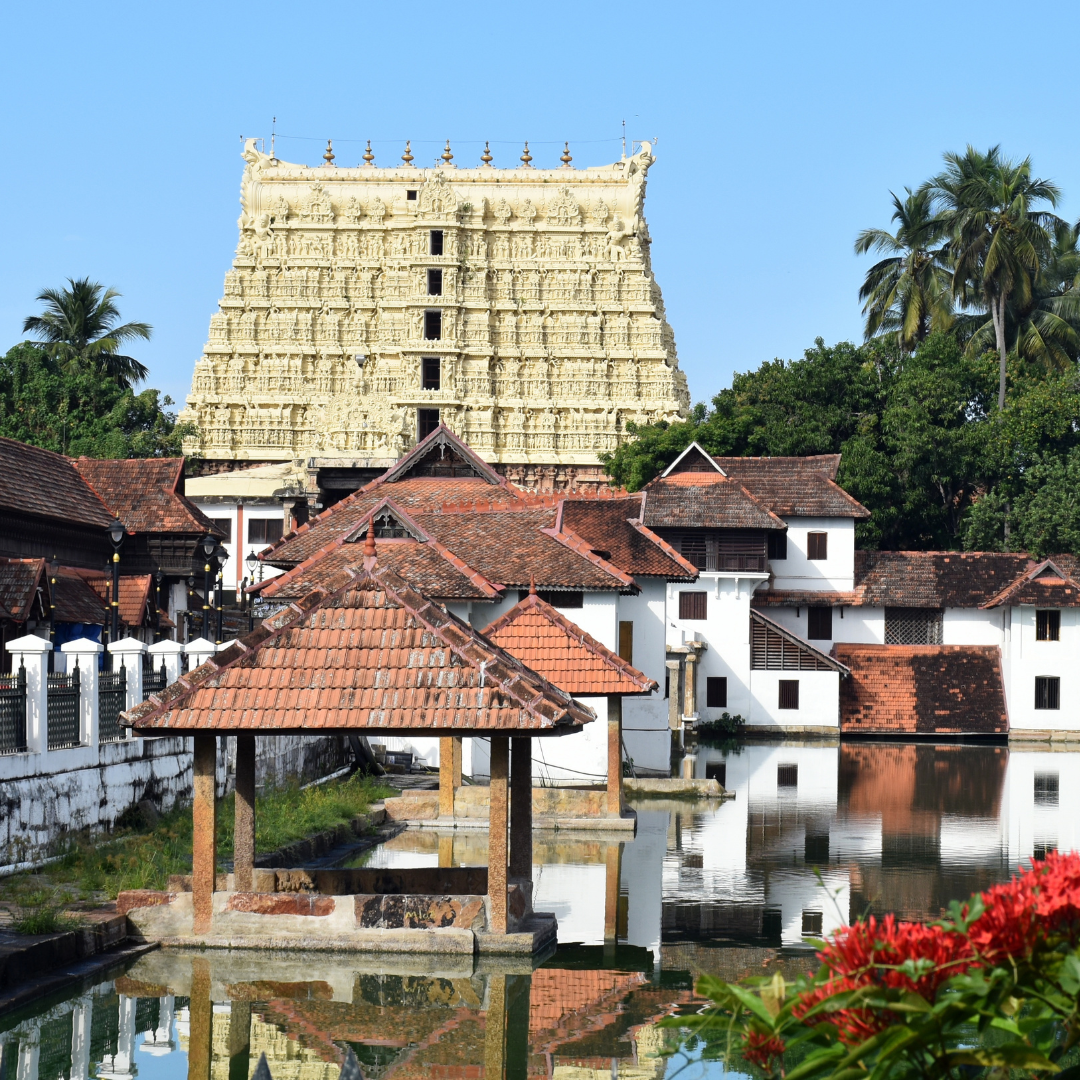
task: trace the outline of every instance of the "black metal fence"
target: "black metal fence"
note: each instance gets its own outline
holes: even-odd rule
[[[126,706],[126,669],[122,662],[118,670],[100,673],[98,694],[99,710],[99,743],[120,741],[125,738],[125,732],[119,723],[119,714]]]
[[[0,754],[7,754],[25,752],[27,748],[26,735],[26,668],[20,665],[19,671],[0,676]]]
[[[167,682],[166,668],[164,658],[159,669],[153,667],[153,658],[148,656],[144,659],[143,674],[143,692],[144,698],[165,689]]]
[[[80,692],[79,671],[76,667],[71,674],[49,673],[47,677],[47,746],[50,751],[80,745]]]

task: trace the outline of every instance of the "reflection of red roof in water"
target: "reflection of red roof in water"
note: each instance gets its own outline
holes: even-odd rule
[[[644,973],[601,970],[568,970],[540,968],[533,972],[530,999],[530,1048],[533,1053],[549,1053],[562,1043],[587,1031],[600,1029],[613,1021],[626,994],[647,982]]]

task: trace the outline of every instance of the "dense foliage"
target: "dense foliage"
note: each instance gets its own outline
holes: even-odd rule
[[[0,435],[65,454],[103,458],[174,456],[182,454],[182,441],[191,426],[177,423],[170,397],[161,398],[157,390],[148,389],[138,393],[95,370],[60,363],[37,344],[27,342],[14,347],[0,359]]]
[[[842,453],[839,484],[872,511],[870,520],[857,524],[857,539],[862,548],[915,549],[1027,550],[1037,555],[1080,549],[1080,379],[1075,371],[1046,373],[1039,365],[1011,357],[1009,407],[1002,412],[996,406],[997,363],[994,354],[970,355],[950,332],[930,335],[910,354],[891,341],[876,339],[861,346],[845,343],[827,347],[821,339],[798,361],[775,360],[742,375],[684,422],[631,428],[637,438],[603,459],[612,481],[637,491],[695,439],[711,454],[775,456]]]
[[[820,970],[789,985],[780,974],[732,985],[707,976],[697,986],[714,1004],[697,1016],[665,1022],[690,1027],[704,1041],[706,1057],[723,1058],[734,1071],[746,1071],[746,1061],[769,1077],[782,1076],[787,1080],[890,1080],[894,1078],[1007,1077],[1012,1069],[1076,1079],[1075,1048],[1080,1041],[1080,854],[1052,854],[1009,882],[951,906],[949,918],[928,925],[870,918],[839,930],[820,948]]]

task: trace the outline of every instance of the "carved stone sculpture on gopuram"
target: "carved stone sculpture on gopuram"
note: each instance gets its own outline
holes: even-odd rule
[[[186,449],[212,461],[250,464],[318,459],[322,463],[395,460],[435,423],[443,422],[512,479],[527,483],[538,466],[558,466],[568,476],[598,475],[598,455],[627,439],[627,425],[685,417],[690,399],[650,260],[650,240],[643,207],[652,146],[611,164],[580,169],[572,167],[533,169],[527,147],[520,168],[456,167],[449,146],[437,168],[416,168],[410,150],[396,167],[337,167],[328,146],[326,165],[311,167],[282,161],[245,145],[238,246],[182,418],[198,426]]]

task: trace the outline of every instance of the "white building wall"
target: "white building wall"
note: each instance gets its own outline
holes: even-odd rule
[[[224,567],[224,588],[229,589],[237,588],[239,581],[248,575],[246,560],[249,554],[263,550],[267,545],[263,543],[250,544],[247,539],[249,521],[253,519],[267,519],[283,521],[283,530],[287,527],[282,506],[252,504],[243,506],[242,537],[238,525],[237,507],[243,500],[213,501],[190,498],[191,502],[209,518],[229,520],[231,524],[229,542],[222,545],[230,556]],[[255,573],[256,580],[266,580],[279,575],[283,571],[264,563]],[[201,580],[196,586],[201,589]]]
[[[748,726],[804,727],[810,726],[839,729],[839,673],[835,671],[811,671],[755,670],[750,673],[751,684],[750,707],[747,717]],[[797,680],[799,684],[799,709],[779,709],[779,684],[780,680]]]
[[[1012,867],[1052,849],[1066,852],[1080,850],[1080,753],[1010,749],[1005,781],[1001,817],[1007,852],[1008,864]],[[1057,799],[1045,795],[1046,779],[1057,778]],[[1043,792],[1036,795],[1036,777],[1040,778]]]
[[[627,754],[633,759],[636,769],[666,775],[670,767],[670,732],[668,720],[668,701],[664,695],[665,679],[667,674],[665,638],[666,582],[656,578],[645,578],[637,580],[642,592],[636,595],[623,595],[618,598],[618,621],[633,621],[633,665],[658,684],[658,689],[651,694],[625,697],[623,701],[623,738]]]
[[[825,518],[792,517],[783,519],[788,526],[787,541],[787,559],[769,561],[774,577],[773,588],[783,590],[819,589],[844,591],[852,589],[854,578],[855,522],[850,518]],[[811,532],[824,532],[828,535],[826,560],[811,560],[807,558],[808,544],[807,535]]]
[[[1032,607],[1012,607],[1006,654],[1007,684],[1010,728],[1014,730],[1057,730],[1080,731],[1080,665],[1076,661],[1080,654],[1080,612],[1076,609],[1061,609],[1060,641],[1036,641],[1036,609]],[[1060,678],[1060,710],[1035,709],[1035,680],[1039,675]]]
[[[1004,609],[1000,608],[981,610],[977,608],[946,608],[943,613],[942,634],[942,643],[948,645],[982,645],[1001,646],[1003,642],[1002,622]]]
[[[842,606],[833,608],[831,640],[815,640],[810,643],[827,654],[833,642],[868,644],[883,644],[885,631],[884,608]],[[799,637],[806,639],[808,624],[807,606],[803,605],[799,607],[772,607],[761,609],[765,615]]]

